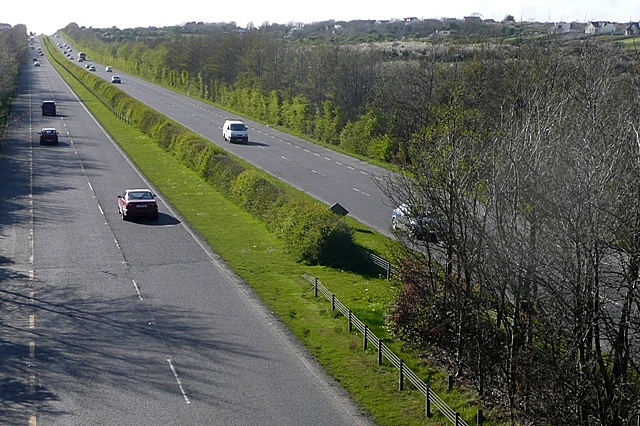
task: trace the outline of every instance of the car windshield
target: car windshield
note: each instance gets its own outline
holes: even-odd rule
[[[129,192],[128,195],[129,199],[136,200],[149,200],[153,199],[153,197],[151,193],[144,191],[146,192]]]
[[[55,135],[56,131],[51,129],[44,129],[42,132],[43,135]]]
[[[244,131],[245,129],[245,125],[241,123],[232,123],[230,126],[231,130],[236,131]]]

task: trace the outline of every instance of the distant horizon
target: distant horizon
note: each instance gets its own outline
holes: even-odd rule
[[[320,21],[306,22],[289,22],[285,23],[269,22],[268,25],[290,25],[294,26],[303,25],[310,25],[325,22],[352,22],[356,21],[365,22],[402,22],[408,19],[417,19],[421,21],[445,21],[450,20],[463,21],[467,18],[475,17],[477,15],[470,15],[460,18],[447,17],[435,18],[421,18],[414,16],[408,16],[404,18],[378,19],[352,19],[348,20],[340,19],[328,19]],[[179,23],[160,26],[155,25],[131,27],[121,28],[115,25],[100,27],[96,27],[83,25],[73,22],[69,22],[65,27],[74,23],[81,28],[102,29],[109,29],[115,27],[119,30],[135,29],[140,28],[162,28],[180,26],[185,26],[189,24],[219,25],[235,23],[238,28],[246,28],[248,25],[244,27],[239,26],[235,21],[224,22],[218,21],[213,21],[209,22],[192,20]],[[640,23],[640,21],[627,21],[595,20],[579,21],[575,20],[571,21],[567,20],[563,21],[540,21],[518,20],[514,18],[514,22],[536,23],[543,24],[570,23],[574,23],[587,24],[593,22],[605,22],[615,24],[623,24]],[[506,17],[499,21],[492,18],[483,18],[478,16],[483,22],[492,20],[497,23],[503,23]],[[13,27],[26,24],[17,24],[13,25],[9,23],[0,22],[0,26],[7,25]],[[256,29],[261,27],[255,24]],[[63,26],[57,30],[63,29]]]
[[[484,20],[491,19],[500,23],[508,15],[513,16],[516,22],[544,23],[571,22],[587,23],[596,21],[618,23],[638,22],[640,18],[640,4],[635,0],[565,0],[561,2],[550,0],[461,0],[454,2],[439,2],[427,5],[421,0],[407,0],[396,4],[387,2],[354,0],[350,2],[339,0],[326,0],[301,7],[298,1],[290,0],[274,0],[268,3],[255,0],[247,0],[237,7],[220,7],[215,4],[191,0],[181,0],[179,7],[168,10],[154,0],[137,0],[126,4],[126,8],[103,8],[95,12],[96,4],[82,0],[68,0],[63,7],[57,7],[43,0],[31,0],[26,4],[11,3],[2,7],[2,21],[12,26],[24,24],[29,32],[51,34],[71,23],[88,28],[117,28],[122,29],[171,27],[193,22],[212,23],[236,23],[237,27],[246,28],[250,25],[261,28],[265,23],[282,25],[311,24],[320,22],[385,21],[415,17],[421,20],[463,19],[468,16],[478,16]]]

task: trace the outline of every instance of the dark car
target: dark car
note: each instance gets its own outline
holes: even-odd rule
[[[123,195],[118,195],[118,211],[123,220],[133,217],[147,217],[157,221],[158,215],[158,206],[152,191],[148,189],[127,189]]]
[[[49,100],[47,101],[43,101],[41,105],[42,113],[43,116],[56,116],[56,105],[55,101]]]
[[[40,136],[40,143],[41,145],[48,144],[53,144],[57,145],[58,143],[58,133],[56,129],[54,128],[44,128],[39,132]]]

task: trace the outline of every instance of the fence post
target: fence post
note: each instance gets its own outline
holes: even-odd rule
[[[363,350],[365,351],[367,350],[368,340],[368,327],[369,326],[365,325],[364,330],[364,331]]]
[[[454,384],[454,380],[453,375],[448,375],[448,383],[447,390],[450,391],[453,389]]]
[[[314,297],[317,297],[318,295],[318,279],[319,278],[315,277],[314,282]]]
[[[350,309],[348,312],[348,331],[351,332],[352,330],[352,312]]]
[[[404,362],[401,358],[400,360],[399,371],[399,390],[402,391],[404,387],[404,383],[403,385],[404,379]]]
[[[391,262],[389,261],[387,261],[387,280],[389,280],[391,275]]]
[[[477,426],[482,426],[483,424],[484,417],[483,415],[483,411],[481,408],[477,413],[476,420]]]
[[[332,294],[331,303],[331,310],[334,311],[335,309],[335,296],[336,295]]]
[[[382,343],[381,339],[378,339],[378,365],[379,367],[382,363]]]
[[[430,388],[430,384],[426,384],[426,391],[425,396],[426,400],[425,409],[425,413],[426,417],[431,417],[431,413]]]
[[[460,419],[460,415],[457,411],[455,414],[455,426],[459,426]]]

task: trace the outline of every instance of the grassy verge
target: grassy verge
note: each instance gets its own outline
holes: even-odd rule
[[[398,391],[398,371],[390,365],[377,366],[375,351],[362,351],[362,336],[347,331],[347,321],[338,312],[331,312],[330,303],[322,298],[314,298],[312,288],[300,277],[305,272],[317,277],[357,316],[366,322],[378,336],[385,338],[384,317],[392,303],[395,290],[391,283],[373,273],[367,276],[321,267],[310,267],[297,263],[284,251],[282,243],[257,220],[214,190],[198,176],[181,165],[146,136],[119,120],[63,69],[59,68],[59,72],[93,114],[158,190],[240,277],[248,283],[269,307],[292,331],[331,375],[344,386],[358,404],[380,425],[404,425],[449,424],[439,413],[429,420],[424,417],[424,398],[420,392],[406,385],[403,392]],[[429,382],[434,390],[468,421],[474,418],[477,407],[473,396],[459,391],[446,392],[444,375],[409,354],[403,353],[400,345],[386,338],[385,343],[404,359],[406,364]],[[388,244],[385,238],[354,222],[357,243],[383,254]]]

